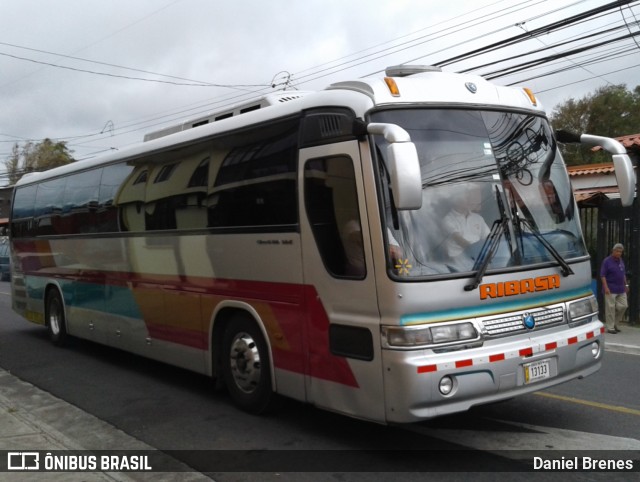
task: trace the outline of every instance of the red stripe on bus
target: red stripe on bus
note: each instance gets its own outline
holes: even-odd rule
[[[202,350],[206,350],[208,347],[208,340],[204,333],[200,331],[191,330],[179,327],[150,323],[146,323],[147,328],[150,336],[153,339],[168,341],[195,348]]]
[[[25,275],[99,286],[117,286],[128,289],[138,308],[149,334],[153,338],[201,350],[207,350],[209,346],[209,318],[218,304],[227,300],[244,302],[260,314],[269,335],[275,367],[281,369],[357,388],[358,383],[346,358],[332,354],[329,347],[329,318],[314,287],[308,285],[172,275],[94,270],[82,271],[78,269],[57,266],[48,240],[16,241],[16,254],[21,253],[21,269]],[[166,310],[165,300],[171,308],[173,300],[186,295],[199,297],[202,308],[199,320],[189,320],[191,325],[187,327],[176,324],[178,317]],[[110,306],[106,302],[105,311]]]
[[[545,346],[545,351],[556,349],[558,345],[557,346],[557,342],[553,342],[551,343],[547,343]]]
[[[573,344],[578,343],[578,337],[572,337],[568,339],[568,343],[569,345]]]
[[[436,372],[437,370],[437,365],[427,365],[425,366],[421,366],[417,367],[417,372],[420,373],[425,373]]]

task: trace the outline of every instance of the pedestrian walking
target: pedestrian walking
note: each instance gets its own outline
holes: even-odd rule
[[[625,265],[622,257],[624,250],[624,246],[619,243],[614,245],[610,256],[606,257],[602,263],[600,273],[605,303],[605,315],[606,325],[608,333],[613,334],[620,332],[620,325],[627,307],[627,294],[629,290],[626,277]]]

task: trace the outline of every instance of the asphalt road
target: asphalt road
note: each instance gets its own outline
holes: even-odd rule
[[[293,401],[285,401],[280,410],[269,416],[255,417],[236,410],[223,390],[216,390],[206,377],[81,340],[74,340],[70,346],[62,349],[49,344],[45,329],[22,319],[11,311],[8,282],[0,284],[0,367],[115,426],[152,446],[162,450],[273,450],[342,451],[360,450],[362,468],[377,467],[381,473],[368,476],[366,480],[389,480],[388,471],[397,471],[393,480],[403,480],[414,460],[381,459],[374,450],[473,449],[464,456],[478,470],[514,471],[521,462],[510,457],[508,450],[585,450],[610,449],[633,450],[637,459],[640,448],[640,399],[637,386],[640,356],[612,353],[607,353],[603,368],[593,376],[495,405],[474,408],[467,413],[407,426],[384,426],[348,418]],[[429,470],[448,470],[451,459],[434,460]],[[216,474],[216,480],[248,480],[235,473]],[[334,480],[364,480],[359,474],[343,475]],[[509,480],[528,480],[531,474],[514,474]],[[480,474],[475,480],[495,480],[488,474]],[[278,480],[305,480],[299,477],[290,479],[278,476]]]

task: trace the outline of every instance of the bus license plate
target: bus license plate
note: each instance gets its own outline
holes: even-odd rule
[[[539,380],[550,378],[550,363],[549,359],[539,361],[526,364],[524,365],[525,385]]]

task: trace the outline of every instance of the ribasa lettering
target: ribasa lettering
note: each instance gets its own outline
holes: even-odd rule
[[[479,286],[480,299],[505,297],[556,289],[560,288],[561,283],[561,279],[559,275],[552,275],[548,276],[544,276],[519,280],[512,280],[503,282],[483,284]]]

